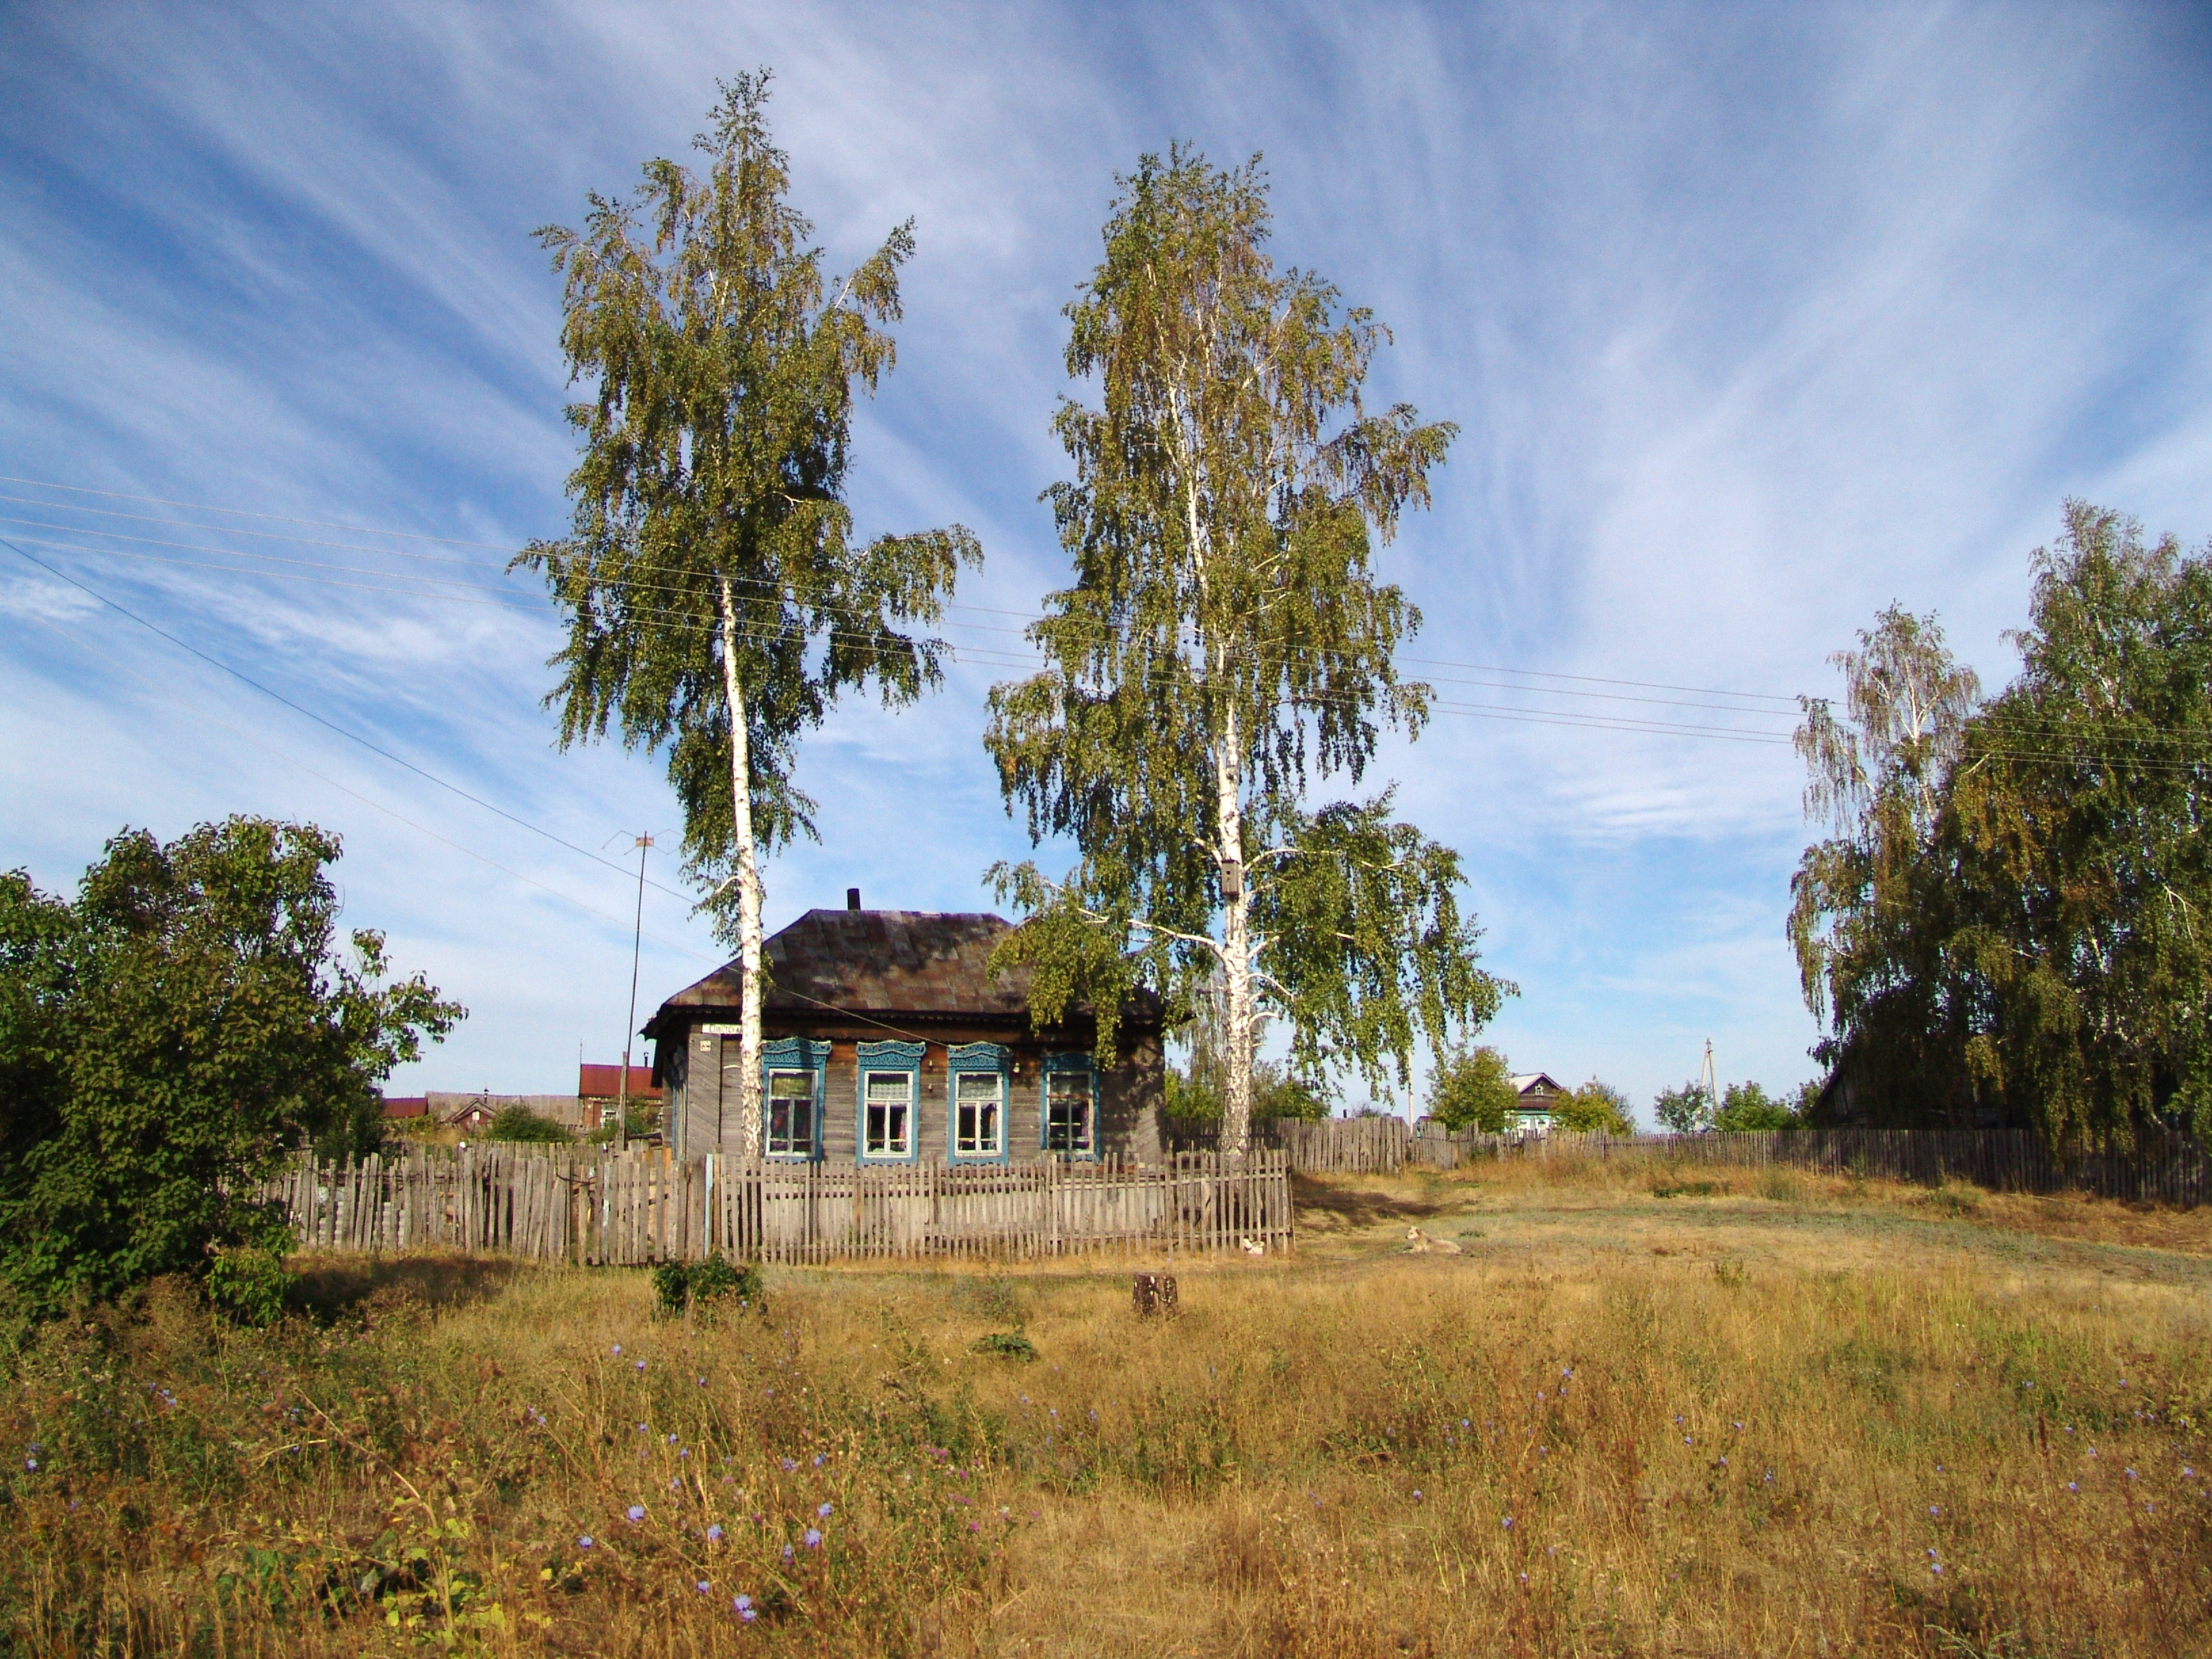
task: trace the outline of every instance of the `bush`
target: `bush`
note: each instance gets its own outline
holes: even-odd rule
[[[1487,1133],[1500,1133],[1519,1097],[1511,1082],[1509,1064],[1502,1052],[1486,1046],[1470,1050],[1448,1051],[1441,1055],[1431,1079],[1428,1106],[1430,1115],[1451,1130],[1474,1127]]]
[[[21,870],[0,874],[0,1272],[27,1312],[52,1316],[79,1297],[102,1301],[162,1275],[205,1276],[225,1252],[264,1243],[255,1189],[306,1139],[325,1157],[374,1149],[383,1135],[379,1082],[463,1015],[419,976],[388,983],[381,936],[357,929],[343,949],[337,929],[339,900],[326,868],[340,854],[337,838],[314,827],[241,817],[198,827],[168,844],[142,830],[119,833],[69,898],[40,891]],[[225,1283],[252,1306],[265,1270],[239,1262],[224,1267]]]
[[[633,1098],[622,1119],[622,1128],[626,1138],[632,1141],[647,1139],[659,1131],[660,1106],[652,1100]],[[617,1138],[617,1127],[614,1114],[610,1113],[605,1121],[585,1138],[594,1146],[611,1146]]]
[[[766,1310],[763,1283],[757,1265],[734,1266],[718,1253],[700,1262],[668,1261],[655,1269],[653,1279],[659,1310],[665,1317],[679,1317],[688,1312],[704,1313],[727,1311],[732,1308]]]
[[[288,1267],[280,1250],[264,1244],[224,1248],[215,1253],[208,1271],[207,1287],[210,1300],[218,1315],[231,1324],[259,1328],[276,1323],[295,1300],[301,1281]]]
[[[1033,1361],[1038,1357],[1034,1345],[1024,1334],[1018,1332],[991,1333],[979,1338],[973,1346],[975,1352],[1025,1363]]]
[[[494,1115],[484,1137],[489,1141],[530,1144],[569,1144],[574,1137],[568,1128],[517,1103],[501,1108]]]
[[[1710,1098],[1701,1084],[1693,1080],[1677,1089],[1662,1091],[1655,1097],[1654,1114],[1658,1122],[1668,1130],[1678,1134],[1696,1133],[1709,1126]]]
[[[1554,1114],[1559,1128],[1571,1133],[1603,1133],[1614,1135],[1630,1135],[1636,1130],[1628,1112],[1626,1097],[1620,1091],[1593,1078],[1561,1100]]]
[[[1729,1085],[1724,1093],[1722,1108],[1713,1119],[1712,1127],[1718,1131],[1740,1133],[1773,1131],[1798,1127],[1799,1117],[1790,1108],[1768,1096],[1756,1081]]]

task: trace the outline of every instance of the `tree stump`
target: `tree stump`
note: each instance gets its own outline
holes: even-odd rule
[[[1133,1287],[1133,1304],[1139,1316],[1172,1316],[1179,1310],[1177,1282],[1173,1274],[1143,1273],[1134,1273]]]

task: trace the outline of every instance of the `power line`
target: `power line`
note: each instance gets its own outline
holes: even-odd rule
[[[1570,709],[1530,708],[1523,706],[1438,697],[1430,706],[1434,713],[1511,723],[1540,725],[1581,730],[1615,732],[1630,735],[1681,737],[1781,746],[1795,742],[1790,734],[1689,722],[1660,720],[1608,713],[1585,713]],[[269,580],[286,580],[352,590],[388,593],[397,596],[495,605],[499,608],[535,610],[532,601],[508,602],[455,594],[344,581],[295,572],[265,571],[164,558],[156,555],[136,554],[125,550],[86,548],[75,544],[56,543],[26,538],[33,544],[97,555],[129,557],[177,567]],[[1686,708],[1714,708],[1716,712],[1741,713],[1757,718],[1778,711],[1731,709],[1708,704],[1673,702],[1669,700],[1612,696],[1608,694],[1561,690],[1547,687],[1526,687],[1493,682],[1445,680],[1439,683],[1483,685],[1539,696],[1573,696]],[[938,641],[957,659],[1033,672],[1048,665],[1048,659]],[[2147,736],[2109,738],[2112,744],[2132,746],[2160,743],[2173,744],[2185,740],[2177,735],[2151,734]],[[2070,754],[2041,750],[1984,750],[1985,753],[2005,754],[2021,759],[2052,759],[2069,757]],[[831,629],[829,638],[866,644],[880,644],[883,637]],[[743,627],[738,630],[741,637],[764,641],[778,639],[780,635]],[[2025,726],[1996,727],[2030,738],[2048,735],[2048,729]],[[1348,703],[1350,699],[1311,697],[1297,700],[1307,707]],[[2130,763],[2152,767],[2188,766],[2187,760],[2163,763],[2148,757],[2133,757]],[[495,811],[502,811],[434,777],[434,781]],[[2069,751],[2072,758],[2100,758],[2094,751]],[[113,603],[82,583],[72,583],[106,603]],[[51,573],[73,581],[52,566],[33,560]],[[6,544],[20,553],[23,550],[10,542]],[[572,848],[594,857],[587,849]],[[673,894],[675,890],[661,887],[661,890]],[[240,554],[236,556],[267,556]],[[389,758],[398,759],[380,750]]]
[[[620,918],[601,910],[574,896],[507,866],[421,823],[330,776],[220,717],[203,717],[247,744],[291,765],[312,777],[429,838],[599,919],[619,926]],[[50,619],[33,616],[33,619],[80,649],[156,690],[166,689],[118,659],[83,641]],[[719,962],[720,958],[706,955],[683,943],[652,934],[658,944],[698,960]]]
[[[185,641],[1,537],[0,542],[24,559],[219,670],[318,724],[501,818],[579,854],[628,876],[626,868],[498,806],[318,714]],[[655,889],[689,902],[692,896],[653,881]]]
[[[352,526],[311,519],[297,518],[92,489],[9,475],[0,475],[0,482],[111,499],[174,507],[183,509],[307,526],[344,531],[349,533],[380,535],[497,551],[505,550],[501,545],[414,532]]]
[[[277,556],[120,536],[117,539],[307,568],[279,572],[135,552],[127,549],[90,547],[81,544],[27,537],[22,539],[40,547],[101,556],[125,557],[173,567],[269,580],[284,580],[349,590],[478,605],[539,614],[556,609],[551,602],[538,597],[504,599],[467,583],[441,581],[437,579],[394,577],[377,582],[356,582],[307,572],[334,571],[348,575],[383,576],[383,573],[310,560],[289,560]],[[1764,716],[1774,711],[1539,686],[1524,686],[1500,681],[1461,680],[1443,677],[1435,683],[1520,691],[1530,695],[1578,697]],[[1048,666],[1051,659],[1042,653],[1024,654],[941,641],[958,659],[1034,671]],[[827,637],[835,641],[882,645],[886,635],[832,629]],[[1456,714],[1470,708],[1510,710],[1511,705],[1467,704],[1464,700],[1437,700],[1437,708]],[[1641,720],[1620,729],[1723,730]],[[763,641],[781,638],[778,633],[742,627],[737,630],[742,637]],[[459,593],[395,583],[436,581],[439,588],[463,588]],[[980,625],[952,622],[943,626],[975,629]],[[1307,698],[1300,701],[1310,703],[1342,700]],[[1577,715],[1577,722],[1586,723],[1594,718]],[[21,522],[0,518],[0,523]],[[985,629],[991,632],[1015,631]]]
[[[563,609],[562,602],[542,593],[514,596],[473,583],[330,564],[321,560],[289,560],[276,555],[142,537],[93,526],[78,527],[39,520],[0,518],[0,522],[59,530],[179,550],[380,579],[371,583],[343,581],[334,576],[247,568],[131,553],[127,550],[24,538],[47,548],[268,580],[283,580],[406,598],[440,599],[540,614]],[[1633,696],[1634,690],[1662,690],[1789,705],[1803,700],[1783,696],[1454,660],[1403,656],[1397,660],[1417,666],[1452,668],[1538,680],[1565,681],[1569,684],[1520,684],[1514,681],[1469,680],[1437,676],[1433,684],[1514,691],[1527,695],[1703,710],[1770,719],[1795,711],[1783,707],[1763,708]],[[1791,741],[1788,736],[1748,729],[1562,709],[1534,708],[1458,699],[1437,699],[1431,706],[1438,712],[1473,717],[1640,734],[1683,736],[1774,744]],[[0,480],[56,490],[369,535],[386,535],[496,551],[507,550],[495,544],[181,502],[0,475]],[[0,499],[66,511],[179,526],[222,534],[244,534],[270,540],[446,563],[469,568],[506,572],[507,566],[262,532],[233,531],[179,520],[36,501],[34,498],[0,495]],[[1033,654],[933,641],[958,660],[1034,672],[1049,665],[1050,656],[1041,650]],[[1102,628],[1109,625],[1093,620],[947,602],[946,610]],[[2182,733],[2146,733],[2104,740],[2118,745],[2173,749],[2191,740]],[[2052,727],[2027,722],[1996,720],[1985,716],[1984,727],[2031,739],[2052,736]],[[696,591],[625,575],[610,586],[697,598]],[[827,637],[834,642],[882,646],[885,633],[831,629]],[[947,619],[934,625],[963,631],[1025,635],[1030,630]],[[781,598],[794,598],[778,584],[763,578],[731,577],[738,586],[773,590]],[[764,642],[786,637],[777,631],[741,627],[740,637]],[[872,616],[866,608],[798,600],[831,611]],[[1591,684],[1629,688],[1623,693],[1577,690]],[[2020,758],[2058,758],[2050,751],[2019,750]],[[1323,697],[1297,700],[1309,707],[1345,701]],[[917,642],[892,635],[908,647]]]
[[[1431,706],[1437,712],[1526,723],[1568,726],[1576,729],[1615,731],[1631,734],[1700,737],[1772,744],[1787,743],[1790,739],[1779,734],[1752,732],[1742,729],[1675,722],[1648,720],[1559,710],[1528,709],[1517,706],[1438,699]],[[199,562],[167,559],[157,555],[132,554],[127,550],[90,549],[70,544],[53,544],[27,538],[35,546],[58,546],[66,550],[133,557],[175,567],[246,575],[264,580],[286,580],[359,591],[389,592],[399,596],[497,605],[501,608],[519,609],[521,605],[488,599],[473,599],[463,595],[428,592],[325,579],[297,572],[239,570],[233,567],[204,564]],[[980,661],[988,665],[1036,670],[1047,665],[1042,658],[1020,658],[1007,653],[994,653],[981,647],[965,647],[949,644],[945,647],[959,659]],[[31,561],[106,604],[115,603],[41,561]],[[759,640],[773,640],[776,635],[756,630],[738,629],[742,636]],[[449,784],[444,785],[495,811],[501,811]],[[877,636],[847,635],[846,638],[866,643],[877,642]],[[321,718],[280,696],[279,700],[316,720]],[[1309,704],[1346,702],[1342,699],[1302,699]],[[27,559],[33,557],[11,541],[3,543]],[[268,690],[240,673],[240,678],[260,690]],[[386,750],[377,750],[389,759],[399,760]],[[343,735],[356,736],[333,726]],[[597,859],[587,849],[574,848]],[[225,672],[239,673],[224,664]],[[144,620],[125,611],[135,620]],[[1541,695],[1541,687],[1530,689]],[[833,629],[830,638],[840,637]]]
[[[314,527],[337,529],[356,534],[390,536],[500,552],[516,557],[530,550],[514,550],[504,545],[428,536],[417,532],[383,530],[314,520],[288,518],[228,507],[198,507],[161,498],[126,495],[0,474],[0,481],[41,488],[155,504],[177,506],[196,510]],[[1672,690],[1693,695],[1794,704],[1795,696],[1753,692],[1520,668],[1510,665],[1403,656],[1400,660],[1420,665],[1455,668],[1478,672],[1513,674],[1530,678],[1565,680],[1579,684],[1623,686],[1630,689]],[[961,601],[946,601],[945,610],[1015,618],[1027,623],[1051,621],[1083,621],[1079,618],[1050,616],[1043,612],[978,605]],[[244,532],[265,535],[268,539],[299,541],[304,544],[338,547],[381,556],[431,558],[436,556],[415,555],[404,550],[327,543],[264,532]],[[765,579],[733,575],[728,579],[738,586],[770,589],[791,598],[781,585]],[[622,584],[641,591],[689,592],[666,585],[639,581],[635,577],[625,577]],[[24,498],[2,497],[66,511],[98,512],[102,510],[73,508],[64,503],[38,503]],[[493,566],[488,562],[454,560],[448,562],[477,568],[506,570],[507,565]],[[155,520],[223,534],[222,527],[194,525],[180,520]],[[45,527],[106,535],[112,533],[79,526],[41,525]],[[202,551],[228,551],[183,544],[160,544]],[[982,629],[983,624],[947,623],[942,625]],[[1026,634],[1026,628],[989,630]],[[1,519],[0,522],[31,522]],[[1105,624],[1094,623],[1088,625],[1103,628]]]

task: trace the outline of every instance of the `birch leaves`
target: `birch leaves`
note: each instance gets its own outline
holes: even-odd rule
[[[1009,802],[1022,802],[1032,837],[1070,836],[1081,856],[1076,871],[1055,882],[1029,865],[993,872],[1001,893],[1030,914],[1001,956],[1033,969],[1032,1016],[1054,1020],[1073,996],[1098,1006],[1103,1052],[1121,997],[1143,981],[1183,1004],[1200,984],[1219,995],[1224,1025],[1224,1147],[1242,1150],[1248,1134],[1253,1052],[1268,1020],[1289,1018],[1294,1060],[1309,1073],[1343,1061],[1375,1074],[1391,1059],[1402,1079],[1416,1036],[1437,1042],[1490,1017],[1504,988],[1474,967],[1476,929],[1456,911],[1457,855],[1389,818],[1389,798],[1307,812],[1308,782],[1337,773],[1358,781],[1386,724],[1419,732],[1427,689],[1398,679],[1393,652],[1419,619],[1400,590],[1374,580],[1370,544],[1391,538],[1401,511],[1428,505],[1428,479],[1455,433],[1401,405],[1370,415],[1360,393],[1384,330],[1312,273],[1277,270],[1264,250],[1270,219],[1257,162],[1225,173],[1182,149],[1139,163],[1106,225],[1104,259],[1071,307],[1067,371],[1103,393],[1099,408],[1064,402],[1054,425],[1076,471],[1049,495],[1076,576],[1030,632],[1048,664],[1037,676],[994,690],[988,742]]]
[[[572,535],[529,549],[568,620],[556,691],[563,746],[618,726],[626,745],[668,750],[669,776],[684,808],[685,860],[738,950],[744,986],[740,1114],[723,1129],[726,1150],[751,1155],[760,1149],[760,858],[810,825],[808,801],[791,776],[798,742],[842,691],[872,684],[889,704],[910,702],[939,680],[942,646],[904,630],[936,623],[961,565],[980,559],[974,537],[959,526],[854,544],[843,492],[855,391],[872,392],[895,358],[886,326],[900,318],[898,270],[914,249],[906,225],[831,290],[808,221],[789,204],[787,161],[769,137],[765,72],[731,82],[696,147],[707,160],[703,174],[656,159],[632,198],[593,197],[581,231],[550,226],[538,234],[565,280],[562,343],[572,374],[593,392],[568,411],[584,447],[570,481]]]

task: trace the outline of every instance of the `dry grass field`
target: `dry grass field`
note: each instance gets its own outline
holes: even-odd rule
[[[358,1653],[1099,1655],[2173,1655],[2212,1651],[2212,1378],[2206,1367],[2212,1216],[1745,1172],[1524,1163],[1447,1176],[1304,1183],[1299,1250],[1290,1259],[1179,1263],[1181,1316],[1138,1321],[1124,1263],[991,1271],[824,1271],[770,1276],[768,1310],[704,1325],[656,1319],[645,1273],[526,1269],[459,1259],[309,1263],[319,1315],[260,1334],[217,1328],[181,1291],[40,1337],[12,1360],[0,1640],[36,1655]],[[1401,1254],[1409,1225],[1461,1245],[1461,1254]],[[1027,1361],[976,1346],[1013,1332],[1035,1349]]]

